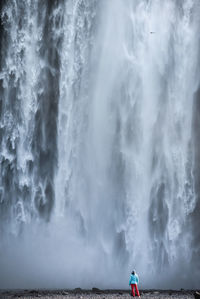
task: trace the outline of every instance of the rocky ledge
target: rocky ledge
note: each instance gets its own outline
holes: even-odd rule
[[[115,299],[113,298],[122,299],[130,299],[131,295],[130,290],[101,290],[97,288],[93,288],[90,290],[86,290],[78,288],[71,290],[35,290],[0,290],[0,299],[15,298],[26,299],[24,298],[31,299],[39,298],[44,299],[65,299],[63,298],[70,299]],[[145,298],[156,299],[200,299],[200,290],[184,290],[182,289],[178,291],[172,290],[140,290],[141,297]]]

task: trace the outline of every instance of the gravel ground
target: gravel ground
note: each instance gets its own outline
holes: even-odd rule
[[[21,290],[17,291],[0,291],[0,299],[16,298],[25,299],[34,299],[38,298],[45,299],[91,299],[115,299],[113,298],[122,299],[130,299],[131,297],[130,292],[121,290],[120,291],[114,290],[105,291],[95,290],[86,291],[82,290],[78,291],[60,290]],[[140,291],[140,293],[142,298],[159,299],[194,299],[194,291],[158,291],[152,290],[148,291]]]

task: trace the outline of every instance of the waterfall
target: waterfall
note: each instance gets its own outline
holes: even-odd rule
[[[52,287],[57,288],[89,287],[112,288],[128,288],[129,273],[135,268],[139,274],[142,288],[199,288],[200,264],[200,232],[199,228],[200,190],[200,138],[200,92],[199,45],[200,6],[198,0],[125,0],[56,0],[50,1],[28,0],[3,0],[0,4],[0,52],[0,231],[1,235],[0,252],[0,288]]]

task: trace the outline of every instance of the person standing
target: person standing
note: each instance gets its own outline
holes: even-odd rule
[[[135,270],[133,271],[132,271],[129,282],[129,285],[131,285],[132,293],[132,294],[135,298],[135,292],[136,289],[136,293],[138,297],[140,297],[139,290],[138,291],[138,286],[137,286],[139,282],[139,278],[138,275],[137,275]],[[135,289],[134,291],[134,287]]]

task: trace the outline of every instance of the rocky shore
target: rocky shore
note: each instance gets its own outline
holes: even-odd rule
[[[113,298],[122,299],[130,299],[131,295],[129,290],[102,290],[95,288],[91,290],[85,290],[77,288],[73,290],[0,290],[0,299],[15,298],[26,299],[24,298],[31,299],[37,299],[35,298],[47,299],[93,299],[91,298],[98,299],[115,299]],[[170,290],[141,290],[140,293],[142,298],[159,299],[194,299],[192,298],[200,299],[200,294],[198,291],[190,290],[182,290],[178,291]]]

